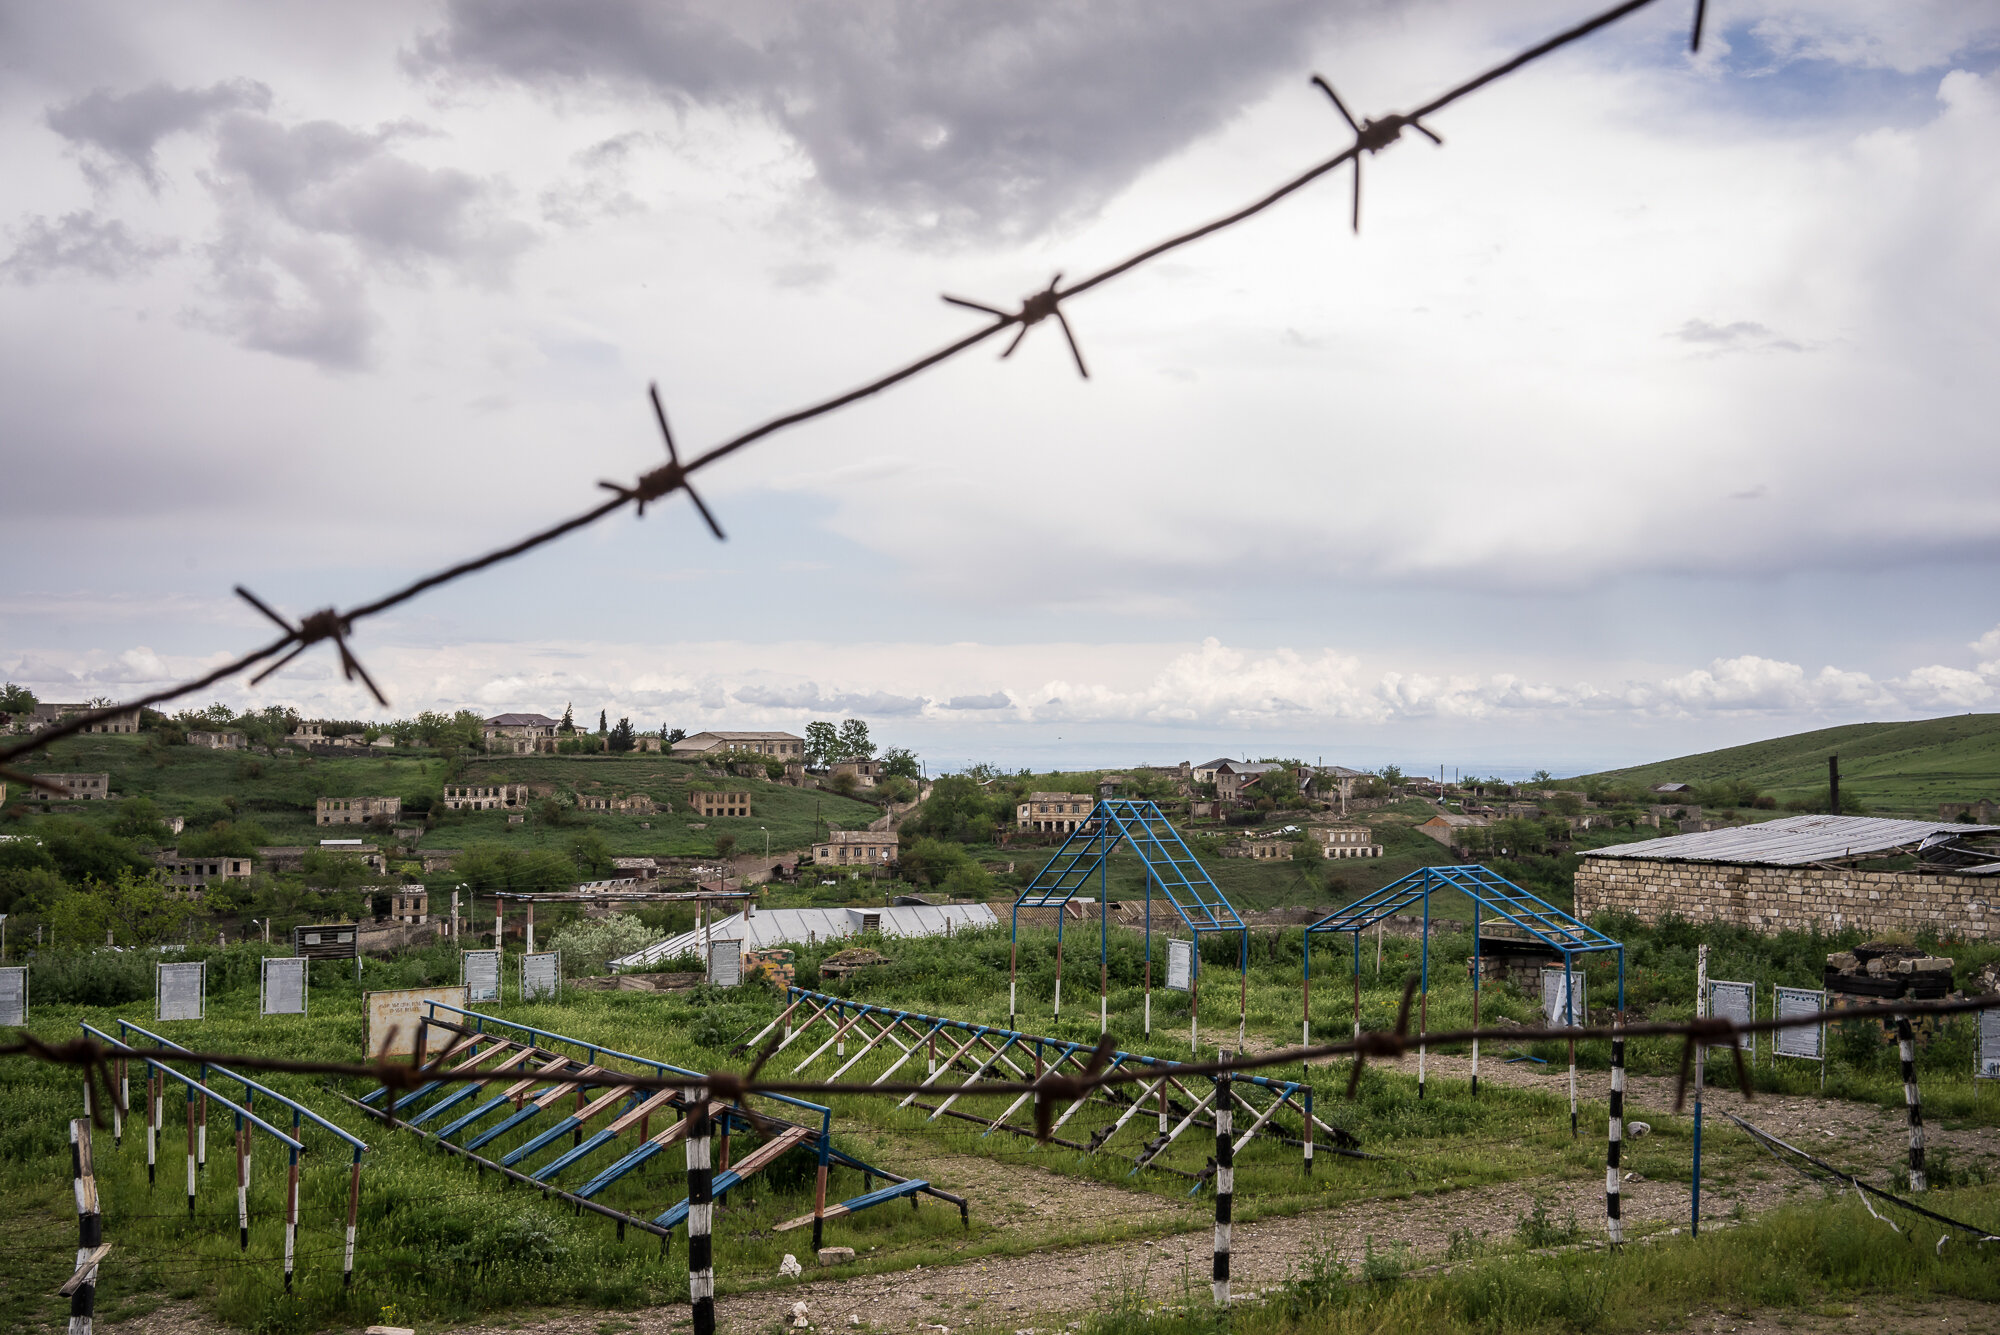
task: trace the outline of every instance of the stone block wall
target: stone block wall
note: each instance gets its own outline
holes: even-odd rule
[[[1843,870],[1585,857],[1575,879],[1576,912],[1584,919],[1608,910],[1629,913],[1650,924],[1669,914],[1694,922],[1720,922],[1768,933],[1791,929],[1834,931],[1855,928],[1868,935],[1931,930],[1944,937],[1971,940],[2000,938],[1999,883],[1992,878],[1919,874],[1913,871]]]

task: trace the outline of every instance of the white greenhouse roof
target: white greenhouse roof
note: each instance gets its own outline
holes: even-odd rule
[[[934,936],[999,925],[995,913],[986,904],[954,904],[935,906],[903,906],[856,908],[781,908],[734,914],[709,924],[705,929],[691,930],[609,963],[614,972],[639,970],[680,955],[702,955],[704,941],[740,939],[746,951],[789,945],[805,945],[876,930],[886,937]]]

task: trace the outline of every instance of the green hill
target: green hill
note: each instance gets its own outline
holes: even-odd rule
[[[1971,714],[1908,722],[1856,724],[1818,730],[1586,776],[1622,786],[1678,781],[1699,786],[1727,779],[1748,783],[1781,803],[1821,793],[1827,783],[1827,755],[1838,754],[1844,798],[1851,794],[1874,813],[1936,817],[1938,804],[2000,797],[2000,714]]]

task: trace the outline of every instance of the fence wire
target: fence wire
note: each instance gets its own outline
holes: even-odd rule
[[[1009,357],[1035,325],[1053,319],[1062,332],[1080,375],[1089,374],[1062,304],[1101,287],[1166,254],[1250,220],[1343,165],[1353,163],[1352,224],[1359,231],[1362,157],[1382,152],[1412,128],[1440,146],[1444,140],[1422,122],[1474,92],[1653,4],[1656,0],[1625,0],[1487,69],[1409,111],[1356,120],[1327,80],[1315,74],[1310,81],[1328,96],[1352,135],[1351,143],[1236,211],[1176,234],[1064,286],[1061,273],[1013,309],[946,295],[944,301],[991,317],[988,324],[863,384],[784,414],[742,432],[683,462],[656,385],[648,391],[667,457],[665,463],[639,474],[632,483],[599,482],[612,495],[598,504],[511,543],[431,573],[381,597],[343,609],[329,606],[294,622],[240,584],[234,591],[280,629],[275,638],[197,677],[120,703],[75,714],[22,740],[0,745],[0,776],[66,796],[63,786],[13,769],[8,764],[104,720],[185,697],[253,668],[252,686],[262,682],[315,645],[331,640],[346,681],[359,681],[384,708],[389,701],[348,644],[357,623],[400,606],[426,592],[540,548],[632,505],[642,517],[648,504],[684,490],[717,539],[725,537],[722,528],[692,485],[691,476],[766,438],[870,398],[957,357],[1012,329],[1014,336],[1000,356]],[[1708,0],[1696,0],[1690,46],[1699,52]]]

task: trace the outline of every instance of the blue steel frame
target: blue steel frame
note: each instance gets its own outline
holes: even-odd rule
[[[1310,1046],[1310,956],[1314,933],[1349,932],[1353,939],[1354,1029],[1359,1034],[1360,932],[1421,900],[1423,916],[1420,968],[1419,1057],[1419,1097],[1423,1094],[1422,1036],[1427,1018],[1430,897],[1436,890],[1457,890],[1473,901],[1473,1024],[1478,1026],[1480,997],[1481,920],[1488,910],[1561,955],[1564,962],[1566,997],[1574,998],[1575,957],[1592,953],[1615,952],[1617,957],[1617,1009],[1622,1014],[1625,1004],[1625,961],[1623,944],[1478,864],[1419,868],[1305,928],[1302,968],[1303,1041]],[[1478,1044],[1474,1039],[1472,1089],[1476,1096],[1478,1084]]]
[[[761,1120],[795,1127],[804,1132],[815,1155],[819,1180],[815,1216],[824,1210],[824,1180],[830,1165],[839,1164],[893,1183],[889,1188],[873,1190],[836,1207],[842,1215],[890,1200],[928,1194],[967,1210],[964,1200],[933,1188],[926,1179],[904,1179],[843,1152],[831,1143],[831,1108],[781,1094],[756,1094],[760,1098],[806,1113],[805,1123],[765,1115]],[[707,1074],[445,1003],[428,1001],[425,1023],[449,1013],[455,1023],[483,1036],[497,1026],[504,1041],[520,1042],[506,1034],[525,1034],[544,1042],[552,1055],[563,1056],[557,1045],[582,1052],[584,1065],[596,1065],[607,1058],[650,1069],[658,1079],[681,1076],[693,1081],[705,1080]],[[582,1117],[565,1114],[498,1159],[506,1169],[569,1133],[576,1141],[551,1160],[522,1174],[535,1183],[545,1183],[617,1138],[608,1127],[585,1137]],[[567,1195],[589,1200],[665,1148],[647,1139]],[[518,1110],[466,1140],[462,1148],[471,1152],[548,1111],[529,1097]],[[470,1083],[401,1119],[413,1129],[485,1091],[485,1086]],[[510,1102],[504,1093],[489,1098],[430,1134],[444,1143]],[[397,1098],[397,1109],[409,1108],[453,1082],[438,1078]],[[651,1220],[656,1229],[670,1230],[685,1221],[689,1201],[684,1199]],[[717,1115],[722,1131],[751,1129],[754,1123],[739,1109],[729,1108]],[[713,1190],[719,1194],[738,1181],[727,1169],[716,1175]],[[380,1107],[389,1091],[378,1087],[359,1102]],[[540,1083],[561,1084],[575,1070],[550,1071]],[[649,1096],[636,1092],[626,1099],[622,1111],[630,1112]],[[525,1080],[534,1074],[524,1065],[519,1075]],[[815,1246],[821,1233],[815,1218]]]
[[[882,1007],[794,986],[787,989],[786,1016],[803,1003],[817,1003],[821,1006],[805,1027],[824,1017],[841,1032],[869,1014],[889,1020],[891,1028],[906,1023],[931,1035],[946,1030],[1003,1040],[996,1055],[1017,1044],[1034,1048],[1036,1073],[1073,1061],[1080,1069],[1095,1050],[1095,1045],[1032,1034],[890,1007]],[[1225,1074],[1230,1082],[1255,1086],[1273,1094],[1281,1102],[1298,1094],[1302,1099],[1304,1162],[1306,1172],[1311,1172],[1314,1117],[1312,1088],[1309,1083],[1232,1072]],[[1105,1071],[1127,1066],[1156,1070],[1166,1076],[1179,1069],[1182,1063],[1141,1053],[1114,1050]],[[1029,1096],[1023,1095],[982,1133],[981,1140],[999,1130]],[[1141,1154],[1128,1176],[1133,1176],[1148,1165],[1152,1155]],[[824,1052],[824,1045],[793,1070],[794,1074]],[[941,1106],[926,1121],[933,1121],[947,1109]],[[1189,1194],[1197,1193],[1206,1183],[1202,1179]],[[835,1023],[833,1015],[847,1016],[845,1023]],[[975,1086],[957,1092],[977,1093]],[[1101,1148],[1104,1142],[1099,1140],[1089,1148]],[[842,1066],[843,1072],[860,1054]],[[1048,1060],[1050,1050],[1054,1051],[1053,1061]],[[905,1056],[915,1055],[914,1046]]]
[[[1014,903],[1010,931],[1009,1023],[1018,1022],[1015,978],[1021,908],[1057,908],[1057,974],[1053,1014],[1060,1015],[1064,909],[1095,872],[1099,880],[1100,932],[1100,1033],[1108,1030],[1108,863],[1122,841],[1139,857],[1146,871],[1145,978],[1144,1032],[1150,1035],[1150,1000],[1152,979],[1151,906],[1155,883],[1194,938],[1190,979],[1190,1049],[1197,1040],[1201,934],[1237,932],[1244,1003],[1247,1009],[1247,926],[1155,802],[1137,799],[1098,799],[1089,818],[1078,824],[1045,867],[1038,872]]]

